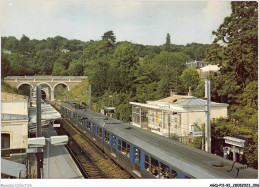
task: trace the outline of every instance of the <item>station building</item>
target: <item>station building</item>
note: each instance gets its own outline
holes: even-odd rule
[[[8,148],[12,149],[17,148],[27,148],[28,130],[28,126],[29,118],[28,114],[29,98],[26,96],[2,92],[1,95],[1,145],[1,149]]]
[[[177,95],[172,95],[172,96],[158,100],[154,101],[148,101],[144,104],[145,103],[129,102],[132,106],[132,124],[135,126],[152,131],[152,132],[168,137],[174,137],[180,141],[187,144],[192,137],[192,133],[200,130],[202,124],[206,122],[206,111],[205,113],[206,100],[201,99],[193,96]],[[227,117],[227,110],[228,104],[222,103],[210,102],[210,116],[211,120],[222,117]]]

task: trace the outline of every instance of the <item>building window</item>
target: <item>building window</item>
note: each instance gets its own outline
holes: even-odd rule
[[[166,165],[162,163],[160,163],[160,178],[163,179],[169,179],[170,177],[170,171],[169,166]]]
[[[97,136],[101,138],[102,138],[102,128],[98,126],[97,127]]]
[[[177,177],[177,173],[173,168],[171,171],[171,179],[176,179]]]
[[[150,162],[150,160],[149,156],[145,154],[145,167],[146,171],[150,172],[149,171],[150,167],[149,169],[150,164],[149,166]]]
[[[150,170],[151,174],[152,174],[156,177],[158,178],[158,171],[159,167],[157,166],[159,166],[158,163],[159,165],[158,161],[159,160],[157,160],[152,157],[151,158],[151,172]]]
[[[134,152],[135,150],[135,162],[139,164],[141,164],[141,154],[140,149],[135,148]]]
[[[10,148],[10,134],[2,133],[1,136],[1,149],[5,149]]]
[[[104,141],[109,144],[110,143],[109,138],[109,133],[106,131],[104,131]]]

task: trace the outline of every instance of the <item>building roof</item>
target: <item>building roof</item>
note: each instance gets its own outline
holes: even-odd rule
[[[181,102],[187,99],[192,98],[192,96],[180,95],[175,95],[165,98],[155,101],[147,101],[147,103],[160,102],[165,102],[174,103],[176,104]]]
[[[49,104],[43,103],[41,106],[41,116],[42,122],[41,120],[42,125],[48,125],[48,124],[56,119],[62,118],[61,117],[60,113],[59,113]],[[30,127],[34,127],[36,125],[37,119],[37,115],[36,108],[37,107],[33,106],[29,108],[29,112],[30,122],[29,120]]]
[[[177,107],[178,106],[187,106],[185,107],[192,106],[205,106],[206,104],[206,100],[198,98],[193,96],[178,95],[174,95],[172,96],[155,101],[147,101],[148,104],[154,104],[163,103],[167,102],[172,104]],[[228,104],[226,103],[220,103],[212,102],[211,100],[210,105],[213,106],[228,106]]]
[[[167,111],[177,112],[181,112],[182,110],[179,108],[178,107],[170,108],[168,104],[168,106],[161,106],[153,104],[146,104],[134,102],[128,102],[131,104],[137,106],[144,107],[152,109]]]
[[[28,116],[26,115],[13,114],[1,113],[1,121],[5,121],[16,120],[28,120]]]
[[[220,69],[220,67],[216,65],[208,65],[199,69],[203,72],[215,71],[219,71]]]
[[[177,104],[180,106],[205,106],[206,104],[206,100],[201,99],[196,97],[193,97],[182,101]],[[210,102],[211,106],[218,106],[216,105],[223,106],[228,106],[228,104],[224,103],[220,103],[212,102],[212,101]]]
[[[3,92],[1,92],[1,100],[17,100],[28,99],[28,96],[15,94],[11,93]]]

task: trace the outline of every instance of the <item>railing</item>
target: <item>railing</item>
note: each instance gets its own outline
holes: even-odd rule
[[[89,77],[86,76],[8,76],[3,79],[42,79],[40,78],[45,79],[84,79]]]

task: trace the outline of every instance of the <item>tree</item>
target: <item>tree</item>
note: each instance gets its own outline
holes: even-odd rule
[[[199,83],[200,80],[198,71],[197,71],[195,67],[189,67],[185,69],[182,74],[180,78],[184,87],[185,91],[183,92],[188,92],[190,86],[192,91],[194,91],[197,87]]]
[[[68,69],[67,70],[69,76],[82,76],[83,74],[84,69],[83,68],[83,63],[81,61],[77,60],[72,60],[72,62],[70,64]]]
[[[29,51],[30,51],[29,46],[29,42],[30,40],[27,36],[23,35],[20,40],[20,51],[27,55],[28,55]]]
[[[9,75],[10,67],[10,60],[8,58],[7,54],[5,54],[1,52],[1,78],[3,78]]]
[[[158,55],[155,56],[152,61],[155,65],[156,69],[155,73],[156,75],[160,75],[159,79],[160,79],[158,91],[161,95],[161,97],[165,97],[169,95],[170,91],[173,90],[178,93],[183,91],[180,88],[181,83],[179,78],[186,67],[185,62],[189,60],[190,60],[189,56],[181,52],[163,52]]]
[[[52,75],[56,76],[63,75],[65,73],[66,69],[66,67],[60,62],[58,61],[54,63],[53,68]]]
[[[113,45],[116,41],[116,38],[113,31],[112,30],[110,31],[105,32],[103,36],[102,35],[102,40],[107,42],[107,47],[109,47]]]
[[[123,42],[125,43],[121,43],[116,49],[113,56],[114,60],[113,65],[119,72],[119,73],[118,77],[120,81],[120,85],[122,86],[121,91],[133,91],[134,89],[134,80],[136,79],[136,75],[135,72],[137,68],[138,62],[137,64],[138,60],[137,54],[132,44],[127,42]]]
[[[220,25],[217,31],[213,31],[212,34],[216,36],[213,43],[212,48],[209,50],[207,59],[210,61],[214,61],[222,67],[220,70],[222,75],[223,74],[229,75],[230,81],[234,81],[243,89],[250,81],[257,80],[258,76],[258,12],[258,3],[253,1],[232,1],[231,4],[232,8],[232,12],[230,16],[225,18],[224,23]],[[217,51],[222,53],[214,53]]]
[[[167,52],[171,52],[171,37],[169,33],[167,33],[165,47],[165,51]]]

